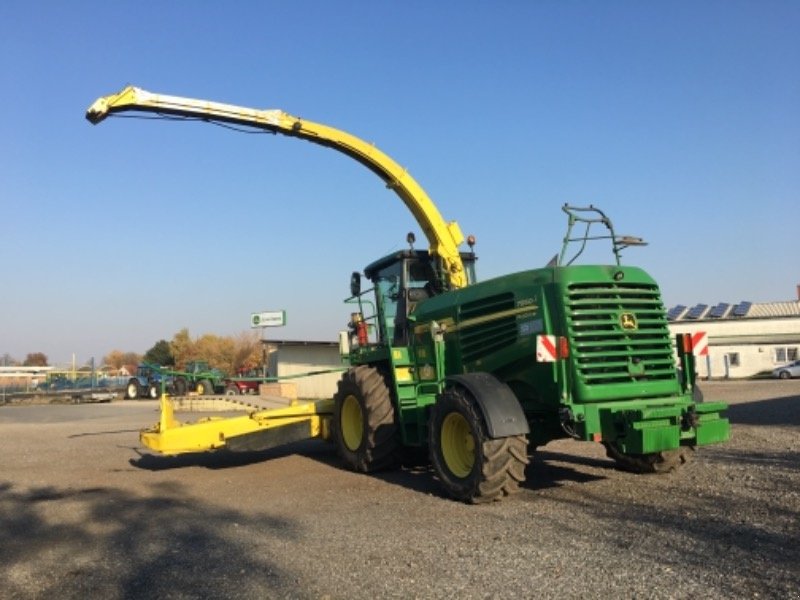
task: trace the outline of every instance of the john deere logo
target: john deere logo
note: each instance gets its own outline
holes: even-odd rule
[[[637,330],[638,326],[637,320],[634,314],[626,312],[620,315],[620,323],[622,328],[626,330]]]

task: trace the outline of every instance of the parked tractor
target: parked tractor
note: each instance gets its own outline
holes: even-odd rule
[[[195,392],[200,395],[211,395],[224,393],[226,387],[224,374],[220,370],[213,368],[205,361],[194,361],[188,362],[180,373],[174,380],[174,395],[181,396],[185,395],[190,392]]]
[[[147,363],[143,363],[137,366],[136,374],[129,379],[125,388],[125,398],[130,399],[144,398],[157,399],[161,395],[162,385],[169,387],[172,383],[171,379],[162,373],[164,369],[160,366]]]

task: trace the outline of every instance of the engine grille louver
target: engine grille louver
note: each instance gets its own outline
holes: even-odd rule
[[[578,377],[585,385],[602,385],[644,381],[667,380],[674,378],[674,362],[665,311],[657,286],[648,284],[613,282],[571,284],[567,287],[565,305],[571,352]],[[629,328],[622,327],[624,320]]]
[[[489,320],[485,323],[478,324],[464,329],[460,333],[462,361],[471,362],[493,353],[514,343],[517,338],[517,331],[516,318],[512,316]],[[461,322],[465,322],[483,317],[488,317],[494,314],[513,309],[515,305],[513,293],[503,293],[465,304],[461,307],[460,316]]]

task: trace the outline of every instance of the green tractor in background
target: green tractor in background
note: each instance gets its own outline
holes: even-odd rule
[[[180,373],[175,376],[173,384],[174,395],[181,396],[191,392],[195,392],[200,395],[206,395],[221,394],[225,392],[225,375],[219,370],[210,366],[207,361],[189,361]]]
[[[339,381],[332,423],[339,454],[351,469],[368,472],[395,466],[402,460],[404,449],[426,449],[435,472],[446,492],[454,498],[475,503],[495,500],[516,491],[525,478],[525,470],[534,449],[560,437],[602,443],[608,453],[622,468],[641,473],[666,473],[685,463],[695,447],[729,439],[729,421],[721,416],[726,404],[697,402],[693,355],[682,339],[676,349],[670,337],[658,284],[640,268],[621,265],[620,252],[627,247],[644,243],[638,238],[616,236],[611,222],[599,209],[564,206],[569,222],[561,253],[547,266],[476,283],[474,253],[461,253],[468,284],[460,289],[445,291],[445,274],[436,259],[427,252],[411,249],[394,253],[367,266],[364,273],[373,287],[362,291],[360,273],[352,274],[350,303],[358,304],[342,346],[351,367]],[[611,265],[574,265],[588,240],[610,239],[616,260]],[[608,230],[600,236],[590,236],[591,226],[599,224]],[[573,226],[585,224],[585,231],[573,238]],[[569,260],[565,256],[572,244],[579,245]]]

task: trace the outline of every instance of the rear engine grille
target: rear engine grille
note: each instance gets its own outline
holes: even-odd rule
[[[461,307],[460,318],[460,323],[463,327],[460,332],[460,337],[462,356],[462,361],[469,362],[477,360],[513,344],[517,338],[517,328],[515,315],[496,318],[491,317],[497,313],[513,309],[515,305],[513,293],[505,293],[489,297],[465,304]]]

